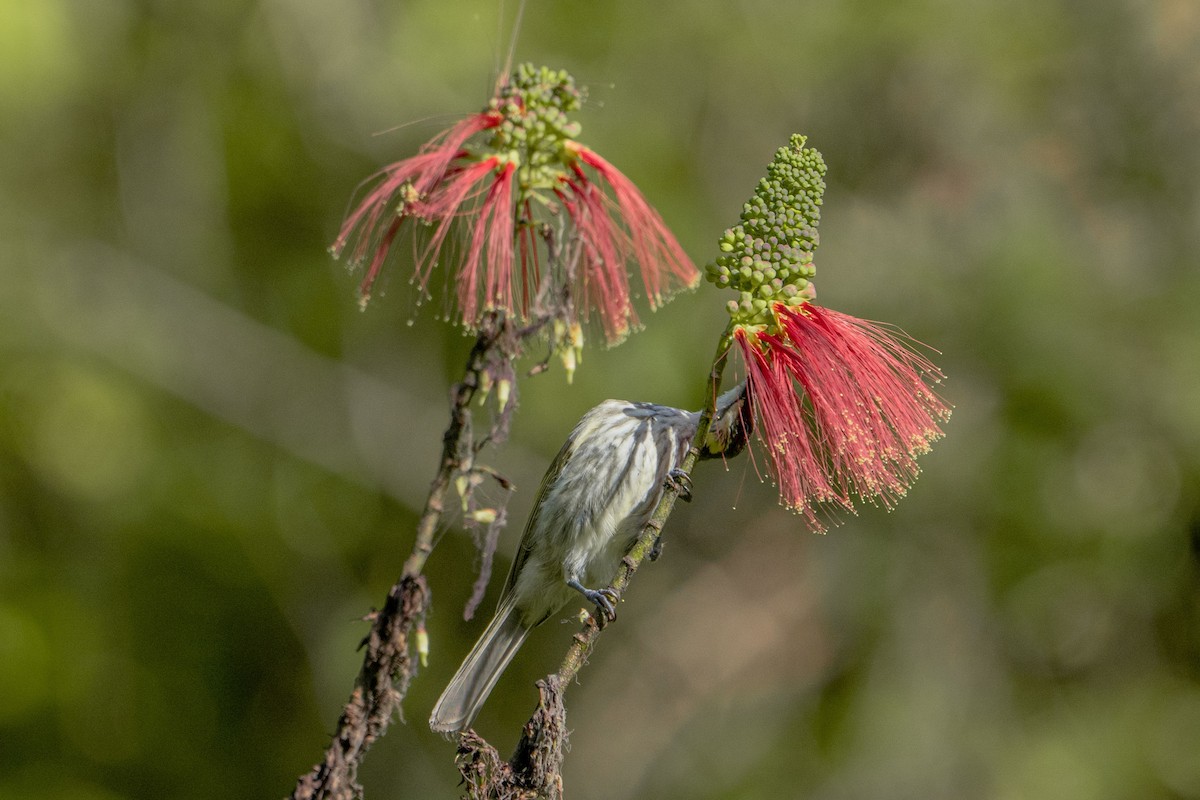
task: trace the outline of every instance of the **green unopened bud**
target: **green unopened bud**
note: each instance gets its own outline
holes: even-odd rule
[[[578,365],[582,361],[583,335],[581,326],[574,322],[566,332],[567,336],[560,342],[560,354],[568,384],[573,383],[573,377]]]
[[[718,286],[728,285],[739,291],[738,315],[757,301],[784,300],[799,296],[806,281],[815,274],[811,252],[816,245],[826,166],[817,150],[805,147],[806,137],[794,135],[787,146],[779,149],[767,169],[767,175],[758,181],[753,195],[743,206],[740,224],[725,231],[717,243],[722,254],[716,261],[717,265],[733,267],[727,282],[718,280],[719,272],[713,272],[712,282]]]
[[[496,382],[496,396],[498,409],[502,412],[508,407],[512,387],[512,383],[508,378],[503,378]]]
[[[489,394],[493,384],[493,380],[490,374],[486,370],[479,373],[479,384],[477,392],[479,400],[478,401],[480,406],[484,405]]]
[[[576,350],[578,360],[581,362],[584,344],[584,336],[582,326],[577,322],[573,322],[569,329],[570,339],[571,346]]]
[[[455,487],[461,501],[463,513],[466,513],[468,508],[468,493],[470,486],[470,481],[466,475],[460,475],[455,478]]]
[[[416,629],[416,647],[420,663],[422,667],[428,667],[428,658],[430,650],[430,639],[426,628],[424,624],[419,624]]]
[[[477,509],[469,515],[470,519],[479,524],[490,524],[496,521],[497,515],[497,511],[491,508]]]
[[[577,366],[576,354],[574,348],[569,348],[561,352],[560,356],[566,376],[566,380],[569,385],[573,383],[573,376]]]

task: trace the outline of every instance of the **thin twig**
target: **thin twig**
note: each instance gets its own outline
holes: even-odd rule
[[[298,780],[290,800],[352,800],[363,796],[355,775],[367,750],[386,731],[404,696],[415,670],[408,646],[413,626],[423,620],[431,594],[422,572],[434,544],[434,536],[441,523],[453,478],[476,455],[471,440],[470,404],[480,386],[483,372],[498,349],[502,358],[515,358],[511,326],[498,314],[483,321],[461,379],[451,390],[450,422],[444,434],[441,459],[417,527],[414,544],[398,581],[390,590],[383,608],[366,616],[372,625],[361,646],[364,650],[363,663],[353,691],[340,716],[323,760]]]

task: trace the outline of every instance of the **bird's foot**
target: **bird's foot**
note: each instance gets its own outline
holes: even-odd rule
[[[651,562],[656,562],[662,554],[664,544],[660,533],[655,539],[650,551],[647,556]]]
[[[597,608],[594,618],[599,628],[603,629],[607,623],[616,620],[615,604],[619,598],[616,592],[611,588],[596,590],[585,587],[577,580],[569,579],[566,584],[581,594]]]
[[[668,473],[665,481],[666,485],[673,489],[676,493],[679,499],[685,502],[691,502],[692,498],[692,480],[689,474],[681,469],[675,468]]]

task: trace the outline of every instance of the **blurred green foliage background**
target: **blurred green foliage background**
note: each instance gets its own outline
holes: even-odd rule
[[[892,513],[870,508],[821,537],[780,508],[747,459],[700,469],[696,501],[672,517],[664,558],[638,575],[621,616],[567,697],[572,737],[565,775],[570,798],[1200,798],[1200,6],[1191,0],[617,2],[529,0],[516,58],[566,68],[590,89],[582,137],[639,183],[698,262],[708,261],[772,154],[792,132],[805,132],[830,165],[817,274],[823,305],[894,324],[937,348],[956,413],[909,498]],[[406,264],[392,261],[387,293],[359,313],[353,277],[325,253],[357,182],[485,102],[506,49],[513,8],[455,0],[0,0],[0,798],[281,798],[319,756],[357,670],[362,617],[398,575],[445,427],[445,397],[470,341],[409,302]],[[706,286],[646,318],[648,329],[613,351],[590,350],[572,387],[557,370],[524,383],[512,442],[490,461],[518,484],[497,570],[503,572],[542,471],[581,412],[611,395],[696,407],[727,299]],[[456,797],[453,745],[426,730],[428,709],[485,621],[460,619],[474,575],[473,545],[454,523],[430,560],[432,656],[405,703],[406,718],[371,753],[362,776],[369,797]],[[532,681],[556,666],[573,626],[549,624],[527,646],[479,719],[480,731],[506,750],[535,702]]]

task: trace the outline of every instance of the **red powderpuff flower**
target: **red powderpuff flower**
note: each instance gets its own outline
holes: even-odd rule
[[[903,339],[880,325],[814,305],[814,257],[827,168],[819,152],[807,146],[804,136],[796,135],[778,151],[744,207],[739,223],[726,231],[719,242],[721,254],[706,269],[710,282],[739,293],[727,303],[735,338],[746,365],[748,394],[759,434],[784,504],[804,515],[812,529],[825,529],[816,512],[826,502],[853,512],[855,497],[892,508],[919,474],[916,458],[943,434],[937,424],[949,417],[950,408],[931,391],[925,380],[938,381],[943,376],[929,360],[907,348]]]
[[[629,179],[596,153],[574,139],[580,128],[564,115],[580,106],[580,95],[567,73],[521,66],[484,111],[466,119],[425,145],[418,155],[385,168],[365,199],[348,215],[331,250],[337,255],[350,245],[352,263],[369,262],[359,292],[365,304],[398,235],[411,229],[417,286],[426,294],[435,269],[453,265],[457,314],[466,328],[475,328],[487,312],[499,310],[524,323],[537,314],[564,319],[569,326],[595,308],[609,344],[620,340],[636,323],[628,270],[640,266],[642,285],[651,308],[656,308],[672,289],[695,286],[700,274],[658,215]],[[571,225],[567,251],[578,256],[567,264],[549,264],[551,226],[541,224],[563,209]]]
[[[948,419],[951,409],[930,390],[925,379],[941,380],[941,373],[929,360],[907,348],[900,339],[880,325],[811,304],[774,303],[772,309],[778,323],[775,335],[759,327],[737,327],[734,334],[746,363],[748,390],[758,429],[785,504],[803,514],[816,531],[825,527],[816,515],[815,503],[832,502],[853,512],[853,497],[880,502],[890,510],[920,472],[915,459],[943,434],[937,423]]]
[[[449,175],[452,162],[463,155],[462,145],[472,135],[500,124],[502,117],[495,113],[481,113],[467,118],[424,145],[418,155],[389,166],[374,176],[378,182],[354,211],[347,216],[330,250],[339,257],[351,239],[356,240],[350,257],[353,264],[363,263],[369,253],[371,260],[360,288],[361,299],[365,302],[403,222],[409,218],[435,219],[433,208],[459,207],[471,189],[470,184],[481,180],[492,165],[478,164],[475,170],[456,169],[453,176]],[[445,234],[440,230],[433,242],[435,255]],[[394,200],[397,204],[390,212]]]

